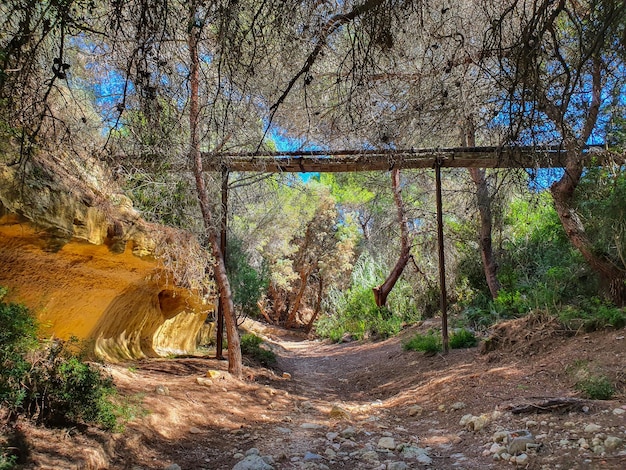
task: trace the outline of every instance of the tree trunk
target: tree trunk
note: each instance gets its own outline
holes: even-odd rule
[[[196,189],[204,224],[208,239],[215,261],[214,272],[219,291],[221,304],[222,302],[228,342],[228,369],[231,374],[238,378],[242,377],[242,358],[234,308],[230,286],[216,230],[213,226],[209,198],[204,179],[202,161],[198,131],[199,117],[199,68],[198,45],[200,30],[195,21],[197,10],[196,2],[191,2],[190,9],[188,43],[191,63],[190,70],[190,145],[189,157],[193,170],[196,185]]]
[[[481,255],[485,277],[492,299],[496,298],[501,287],[497,277],[497,265],[493,251],[492,240],[492,214],[491,207],[492,199],[489,193],[485,170],[477,168],[468,168],[470,175],[476,187],[477,206],[479,210],[480,222],[479,237],[480,241]],[[467,121],[465,145],[469,147],[475,147],[475,129],[471,116]]]
[[[296,316],[306,289],[308,281],[310,275],[313,270],[311,266],[306,266],[308,267],[303,267],[300,273],[300,285],[293,302],[293,304],[287,318],[286,325],[287,328],[292,328],[296,326]]]
[[[385,281],[380,285],[373,288],[375,303],[379,308],[385,305],[389,294],[397,282],[406,266],[411,258],[410,252],[411,248],[409,237],[408,225],[403,201],[401,196],[400,179],[400,171],[397,169],[392,169],[392,188],[400,225],[401,233],[401,249],[399,258],[391,272]]]
[[[569,240],[575,248],[577,248],[593,270],[597,273],[601,280],[602,286],[606,293],[617,306],[626,306],[626,273],[615,265],[609,258],[604,255],[595,253],[591,242],[588,238],[581,220],[573,204],[574,192],[582,175],[581,149],[568,149],[567,165],[563,177],[557,182],[552,185],[551,190],[557,213]]]
[[[320,273],[318,283],[318,289],[317,298],[316,302],[315,309],[312,316],[306,326],[305,330],[308,334],[312,330],[313,326],[319,315],[321,311],[321,305],[323,296],[324,286],[323,278]]]
[[[602,85],[601,77],[602,61],[599,57],[593,57],[591,99],[586,119],[580,135],[577,139],[573,130],[568,124],[563,111],[544,95],[541,103],[546,113],[561,132],[565,148],[567,152],[565,170],[562,178],[551,186],[551,192],[555,204],[555,208],[569,240],[574,247],[578,249],[590,266],[598,275],[606,292],[614,303],[619,306],[626,306],[626,272],[618,267],[605,255],[595,253],[591,242],[588,238],[581,220],[574,206],[574,192],[579,183],[583,172],[582,153],[584,146],[596,125],[602,101],[601,97]]]

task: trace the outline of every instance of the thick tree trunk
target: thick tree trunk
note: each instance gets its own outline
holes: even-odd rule
[[[208,239],[215,261],[214,273],[219,290],[220,300],[223,306],[223,310],[228,342],[228,369],[231,374],[237,377],[242,377],[242,359],[239,336],[237,329],[235,312],[229,283],[216,229],[213,225],[208,192],[204,181],[202,161],[198,131],[199,117],[199,72],[198,39],[200,31],[195,25],[196,5],[194,1],[190,6],[189,29],[188,43],[191,63],[190,74],[190,144],[189,157],[193,170],[196,185],[196,189],[203,219],[204,227],[207,233]]]
[[[411,245],[409,237],[408,225],[400,188],[400,172],[397,168],[392,171],[392,187],[394,199],[396,205],[401,232],[401,249],[399,258],[391,272],[385,281],[380,285],[373,288],[375,303],[379,308],[385,305],[389,294],[395,285],[411,258],[410,249],[411,251]]]

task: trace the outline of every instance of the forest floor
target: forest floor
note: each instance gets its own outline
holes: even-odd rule
[[[247,364],[243,381],[226,374],[226,362],[203,358],[159,359],[107,366],[122,395],[140,398],[147,413],[129,422],[124,432],[112,435],[93,428],[49,429],[21,420],[14,429],[2,429],[5,436],[11,433],[11,445],[21,450],[22,468],[53,469],[103,468],[137,470],[160,469],[364,469],[399,470],[413,468],[454,469],[526,468],[531,469],[626,469],[626,331],[622,329],[574,335],[564,333],[555,323],[534,316],[505,323],[496,329],[496,349],[482,354],[477,348],[450,351],[448,355],[428,356],[401,348],[403,340],[434,325],[407,328],[400,336],[383,341],[330,344],[251,321],[245,326],[265,338],[279,358],[274,371]],[[574,385],[585,376],[607,375],[618,388],[612,401],[566,401],[580,396]],[[563,408],[538,406],[548,398],[566,399]],[[515,436],[528,437],[527,429],[535,443],[529,446]],[[518,450],[506,445],[508,441],[523,445]],[[521,454],[509,460],[508,454]]]

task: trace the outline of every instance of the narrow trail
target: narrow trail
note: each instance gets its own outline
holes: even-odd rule
[[[612,401],[591,401],[587,411],[513,414],[510,407],[542,397],[566,397],[575,394],[571,364],[588,364],[596,370],[626,378],[626,342],[623,331],[594,333],[574,338],[549,334],[544,326],[538,324],[535,337],[522,321],[512,322],[505,348],[482,356],[476,348],[452,351],[446,356],[426,357],[420,353],[402,350],[402,341],[416,333],[416,327],[385,341],[336,344],[308,340],[291,332],[254,322],[248,330],[265,338],[279,358],[274,371],[248,364],[243,381],[228,375],[226,362],[207,358],[146,359],[132,364],[107,364],[122,395],[139,398],[148,413],[129,422],[124,433],[111,437],[97,430],[68,433],[21,422],[21,431],[30,444],[30,463],[23,469],[52,470],[67,468],[141,470],[319,470],[496,469],[500,468],[601,470],[626,468],[626,403],[623,391]],[[503,460],[497,453],[507,450],[499,434],[528,429],[540,445]],[[463,421],[468,415],[473,419],[471,427]]]

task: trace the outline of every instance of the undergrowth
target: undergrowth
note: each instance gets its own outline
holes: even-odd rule
[[[270,367],[276,363],[276,356],[274,352],[262,346],[263,342],[263,339],[251,333],[242,334],[240,342],[242,354],[245,355],[266,367]]]
[[[403,344],[403,349],[408,350],[420,351],[428,354],[436,354],[442,350],[442,341],[440,333],[431,330],[424,334],[417,333],[410,339]],[[465,329],[452,332],[449,338],[448,344],[451,349],[459,349],[477,346],[478,340],[473,332]]]
[[[123,427],[123,422],[135,415],[138,408],[118,396],[111,377],[104,373],[100,367],[86,362],[84,352],[75,339],[67,342],[57,340],[37,341],[37,324],[29,310],[23,305],[1,301],[7,290],[0,287],[0,403],[14,415],[21,414],[35,419],[42,424],[67,425],[78,423],[91,423],[111,431],[120,431]]]
[[[385,275],[383,266],[367,256],[363,256],[356,264],[352,274],[350,287],[345,290],[333,289],[329,294],[323,305],[324,313],[316,323],[316,333],[320,336],[339,342],[346,334],[357,340],[372,338],[387,338],[398,334],[405,324],[415,322],[421,318],[415,304],[413,289],[409,283],[400,279],[388,297],[386,306],[378,307],[375,303],[372,288],[384,280]]]

